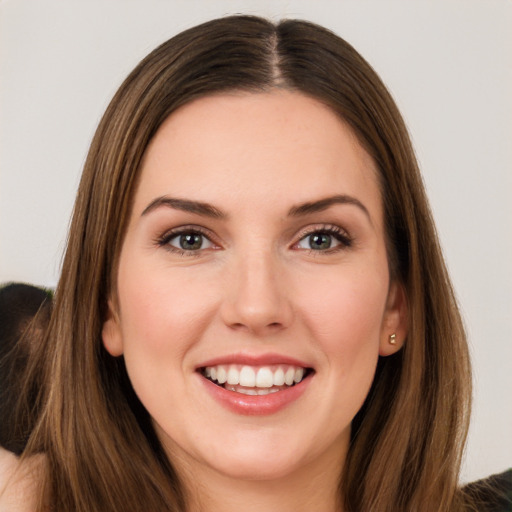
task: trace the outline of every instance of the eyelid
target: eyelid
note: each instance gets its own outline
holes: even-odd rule
[[[347,248],[351,246],[353,242],[353,238],[346,230],[335,224],[326,223],[322,224],[316,224],[307,226],[301,229],[294,238],[295,240],[292,245],[292,248],[297,248],[297,245],[306,237],[318,232],[329,234],[335,237],[340,243],[340,245],[323,251],[316,251],[311,249],[312,252],[321,253],[327,253],[335,251],[341,248]],[[299,249],[303,251],[308,249]]]
[[[218,238],[214,233],[200,225],[189,224],[175,227],[167,230],[155,239],[155,244],[158,246],[163,247],[171,252],[180,254],[197,256],[206,250],[212,250],[220,249],[222,245],[218,242]],[[213,247],[205,249],[201,249],[193,251],[189,251],[172,246],[169,243],[170,240],[185,233],[195,233],[203,236],[209,240],[213,245]]]

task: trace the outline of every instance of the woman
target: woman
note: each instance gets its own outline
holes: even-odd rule
[[[24,456],[25,468],[36,464],[34,488],[24,492],[37,510],[249,510],[382,511],[463,510],[466,504],[456,485],[470,410],[470,372],[465,336],[406,128],[392,99],[373,70],[347,43],[323,28],[305,22],[285,21],[275,25],[263,19],[241,16],[216,20],[183,32],[156,49],[136,67],[115,95],[94,136],[79,190],[48,337],[28,372],[26,388],[43,372],[39,401],[44,405]],[[29,413],[27,398],[20,407],[20,417]]]

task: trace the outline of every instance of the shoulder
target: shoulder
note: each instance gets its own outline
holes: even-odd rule
[[[471,502],[479,506],[479,510],[486,512],[510,512],[512,509],[512,468],[502,473],[496,474],[486,478],[470,483],[463,487],[463,492],[471,498]]]
[[[35,509],[36,497],[36,474],[40,473],[40,469],[41,460],[37,457],[29,461],[22,463],[19,458],[12,453],[0,447],[0,510],[3,512],[31,512]]]

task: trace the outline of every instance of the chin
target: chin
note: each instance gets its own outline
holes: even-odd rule
[[[219,473],[231,479],[250,481],[275,481],[283,479],[297,471],[302,466],[297,460],[285,457],[280,457],[277,459],[271,455],[264,457],[260,456],[252,458],[245,456],[237,456],[235,454],[223,460],[221,464],[217,463],[211,467]]]

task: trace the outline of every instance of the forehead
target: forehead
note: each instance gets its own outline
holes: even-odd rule
[[[265,93],[234,93],[213,95],[196,100],[180,108],[163,123],[150,143],[144,156],[134,208],[140,212],[153,198],[166,194],[202,201],[229,204],[254,204],[283,203],[283,209],[289,206],[286,202],[303,202],[336,193],[363,196],[369,201],[380,204],[380,194],[375,166],[372,159],[361,146],[351,129],[328,107],[316,100],[297,92],[278,90]]]

